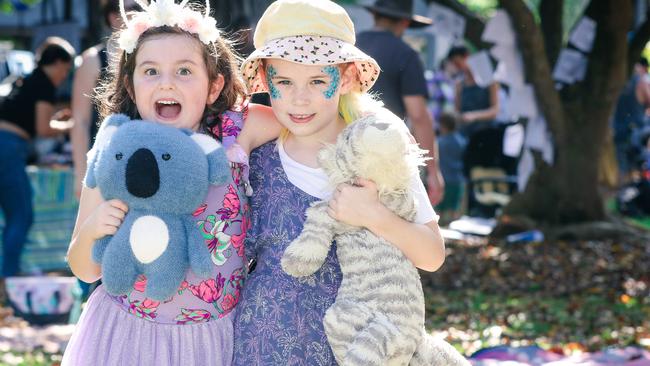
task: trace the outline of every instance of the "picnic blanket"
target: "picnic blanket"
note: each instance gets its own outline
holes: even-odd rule
[[[22,271],[35,274],[50,271],[67,269],[65,257],[77,214],[78,202],[74,194],[73,172],[71,168],[65,168],[55,169],[30,166],[28,172],[34,193],[34,221],[22,257]],[[4,227],[4,220],[0,209],[0,232]],[[2,244],[2,239],[0,235],[0,247]],[[2,254],[0,250],[0,259]]]
[[[504,346],[497,346],[479,350],[470,357],[471,365],[480,366],[505,365],[506,366],[562,366],[566,365],[593,366],[650,366],[650,352],[641,348],[635,347],[616,348],[606,349],[602,351],[590,353],[585,353],[569,356],[564,355],[545,350],[537,346],[516,347]]]

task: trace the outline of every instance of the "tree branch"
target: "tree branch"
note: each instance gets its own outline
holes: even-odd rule
[[[545,47],[549,64],[554,65],[562,47],[563,27],[563,16],[564,0],[541,0],[539,7],[540,23],[541,29],[545,39]]]
[[[639,59],[646,44],[650,39],[650,8],[646,15],[646,19],[639,27],[634,34],[632,39],[629,44],[628,52],[627,75],[629,76],[633,71],[633,66],[637,61]]]
[[[465,19],[466,23],[465,32],[465,38],[469,40],[474,46],[480,49],[484,49],[490,47],[490,44],[483,41],[481,39],[482,34],[485,27],[485,20],[473,12],[456,0],[429,0],[429,2],[433,2],[447,7],[454,11]]]
[[[539,106],[556,141],[566,141],[565,114],[559,94],[556,90],[544,45],[544,36],[536,23],[530,10],[522,0],[499,0],[500,6],[506,10],[510,16],[514,31],[517,35],[518,43],[523,58],[526,74],[526,80],[533,85]]]
[[[632,3],[628,1],[610,0],[591,1],[585,14],[595,20],[597,25],[596,36],[589,60],[588,70],[584,84],[585,96],[584,102],[591,104],[590,112],[600,111],[605,114],[612,109],[627,78],[626,67],[629,50],[627,40],[627,33],[632,23],[633,14]]]

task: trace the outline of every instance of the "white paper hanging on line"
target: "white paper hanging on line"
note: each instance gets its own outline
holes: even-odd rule
[[[503,143],[502,149],[505,156],[514,157],[516,158],[520,156],[522,149],[525,137],[525,132],[524,128],[521,123],[517,123],[507,127],[504,132]]]
[[[519,87],[524,85],[524,67],[523,60],[520,53],[514,46],[498,44],[491,48],[490,52],[493,57],[499,61],[495,72],[494,79],[511,87]]]
[[[512,88],[515,87],[522,87],[525,83],[523,71],[523,66],[520,62],[516,62],[513,64],[508,64],[502,61],[497,64],[494,76],[494,80],[507,85]]]
[[[498,9],[486,25],[481,38],[484,41],[498,44],[515,45],[515,36],[510,19],[506,11],[502,9]]]
[[[592,19],[584,15],[579,21],[571,33],[569,40],[571,44],[582,51],[587,53],[591,51],[595,37],[596,33],[596,22]]]
[[[490,50],[490,54],[496,59],[500,61],[505,60],[513,60],[518,56],[519,52],[515,45],[503,44],[495,44]]]
[[[578,51],[564,48],[561,52],[555,65],[553,75],[554,80],[570,84],[582,79],[579,77],[584,77],[586,70],[587,59]]]
[[[439,35],[451,37],[455,40],[464,38],[466,23],[465,18],[449,8],[438,4],[433,3],[429,5],[429,16],[433,21],[432,26],[427,27],[427,31],[435,35]]]
[[[547,133],[547,127],[546,122],[543,116],[539,115],[535,118],[530,119],[527,123],[526,128],[525,146],[529,148],[541,151],[543,150],[545,145]]]
[[[495,120],[499,122],[504,122],[508,123],[513,121],[514,117],[510,111],[510,99],[508,93],[505,89],[500,87],[498,93],[499,109]]]
[[[551,137],[550,131],[547,131],[544,146],[542,150],[542,157],[545,162],[550,165],[552,165],[554,161],[554,151],[553,140]]]
[[[529,149],[525,148],[519,161],[517,169],[518,170],[517,174],[518,188],[519,192],[522,192],[525,188],[527,184],[529,178],[532,174],[535,167],[533,155]]]
[[[588,59],[587,58],[583,56],[583,61],[579,63],[579,67],[577,68],[574,81],[583,81],[586,75],[588,63]]]
[[[528,84],[520,87],[515,87],[511,89],[510,98],[510,113],[515,116],[526,117],[530,120],[535,119],[539,114],[535,93],[532,85]]]
[[[494,71],[491,61],[487,52],[485,51],[481,51],[472,55],[467,59],[467,63],[473,75],[475,81],[478,86],[482,87],[486,87],[490,85],[493,81],[493,77]]]
[[[550,131],[547,126],[547,122],[543,116],[540,115],[536,118],[529,120],[526,127],[526,135],[524,145],[527,148],[541,152],[543,160],[548,164],[552,164],[554,160],[554,149],[552,136]]]

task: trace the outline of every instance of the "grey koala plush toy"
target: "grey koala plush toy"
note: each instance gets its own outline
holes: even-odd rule
[[[337,221],[327,214],[328,201],[316,201],[307,211],[302,232],[285,250],[281,263],[283,270],[294,277],[309,276],[318,270],[324,262],[333,240],[337,242],[336,252],[342,273],[342,279],[335,302],[326,312],[323,323],[328,340],[338,364],[347,366],[388,365],[470,365],[448,342],[428,335],[424,328],[425,307],[420,278],[417,270],[398,248],[364,228],[352,227]],[[416,215],[416,202],[409,183],[417,174],[419,165],[423,163],[422,151],[412,140],[403,122],[386,110],[379,114],[368,115],[352,123],[343,130],[334,145],[327,146],[319,152],[318,160],[333,186],[343,183],[352,183],[358,177],[369,179],[377,184],[379,199],[388,209],[408,221],[413,221]]]
[[[98,133],[95,145],[88,155],[88,166],[84,184],[91,188],[98,187],[104,200],[119,199],[128,204],[129,210],[115,235],[105,237],[95,242],[92,255],[94,261],[102,265],[102,276],[107,292],[114,295],[122,295],[130,292],[139,274],[143,274],[148,278],[144,296],[159,301],[164,301],[174,294],[182,282],[188,267],[199,277],[208,278],[212,270],[210,255],[200,233],[196,228],[191,215],[205,197],[211,184],[217,185],[225,183],[231,173],[224,149],[217,141],[206,135],[142,120],[132,120],[124,115],[117,114],[108,117],[103,123]]]

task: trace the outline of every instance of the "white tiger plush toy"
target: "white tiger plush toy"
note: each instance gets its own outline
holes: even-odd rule
[[[292,276],[301,277],[311,275],[321,267],[328,253],[333,240],[337,241],[337,254],[343,277],[335,302],[327,311],[323,320],[324,328],[337,362],[341,365],[469,365],[462,355],[444,340],[438,340],[427,334],[424,328],[424,298],[418,271],[398,248],[368,230],[343,224],[330,217],[327,212],[328,202],[316,201],[307,211],[302,233],[287,247],[281,262],[283,270]],[[403,218],[411,222],[416,216],[415,198],[409,188],[411,180],[424,160],[422,150],[414,143],[403,122],[390,112],[368,115],[352,123],[343,130],[336,143],[321,150],[318,161],[327,174],[333,187],[341,183],[352,183],[357,176],[372,180],[377,184],[380,202]]]

